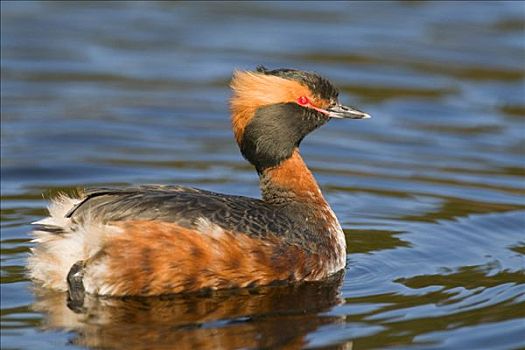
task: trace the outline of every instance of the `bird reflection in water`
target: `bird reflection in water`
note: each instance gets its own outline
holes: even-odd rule
[[[324,325],[345,322],[344,317],[324,314],[334,306],[344,302],[339,293],[345,272],[341,272],[322,282],[310,282],[285,286],[271,286],[252,289],[239,289],[195,294],[147,297],[106,298],[87,296],[82,306],[68,307],[66,294],[42,289],[35,290],[36,300],[32,309],[45,314],[42,328],[72,331],[75,335],[71,341],[74,345],[108,349],[174,349],[222,349],[245,348],[301,348],[308,345],[305,336]],[[349,343],[341,347],[347,349]]]

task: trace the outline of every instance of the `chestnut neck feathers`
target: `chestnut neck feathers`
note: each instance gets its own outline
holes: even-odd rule
[[[233,94],[231,101],[232,125],[236,140],[244,157],[254,165],[261,178],[261,187],[264,201],[275,203],[294,201],[306,196],[324,201],[317,184],[298,152],[298,147],[305,136],[327,122],[329,118],[322,110],[333,104],[337,99],[338,92],[328,81],[314,73],[285,69],[270,71],[261,67],[255,72],[236,72],[231,83]],[[307,101],[311,109],[300,102]]]
[[[308,168],[301,157],[298,149],[296,148],[288,159],[284,160],[277,166],[266,169],[260,174],[260,184],[263,200],[268,203],[279,205],[287,204],[291,202],[300,203],[316,204],[316,206],[328,206],[323,196],[313,175]]]

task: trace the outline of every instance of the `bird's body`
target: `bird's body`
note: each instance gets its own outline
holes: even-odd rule
[[[243,155],[255,166],[260,177],[262,199],[228,195],[179,186],[140,186],[120,188],[102,188],[87,190],[77,198],[60,196],[50,204],[50,217],[40,221],[34,233],[37,245],[32,251],[28,266],[31,277],[47,287],[69,291],[71,299],[81,298],[84,293],[118,296],[131,295],[153,295],[263,285],[275,283],[323,279],[344,268],[346,259],[346,244],[341,226],[299,153],[298,146],[304,136],[334,117],[367,118],[366,114],[337,104],[337,91],[324,79],[315,74],[292,70],[269,71],[261,68],[256,72],[238,72],[233,80],[232,119],[235,136]]]

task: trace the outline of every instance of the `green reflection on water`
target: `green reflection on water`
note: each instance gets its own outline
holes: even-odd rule
[[[347,253],[351,254],[358,253],[368,253],[388,249],[393,249],[397,247],[410,247],[410,243],[395,236],[401,232],[395,232],[375,230],[344,229],[347,242]]]

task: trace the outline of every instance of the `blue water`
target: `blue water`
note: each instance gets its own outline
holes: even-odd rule
[[[525,3],[521,2],[87,2],[1,2],[1,346],[6,349],[225,349],[248,348],[434,349],[525,349]],[[252,69],[258,64],[318,71],[341,88],[342,101],[374,115],[365,121],[334,121],[308,137],[302,144],[302,152],[346,232],[349,256],[344,277],[319,284],[220,293],[216,295],[136,300],[90,299],[85,312],[78,314],[67,308],[64,294],[34,288],[24,275],[24,265],[30,246],[29,223],[45,216],[47,199],[56,193],[94,185],[122,185],[140,183],[180,184],[240,195],[259,197],[257,177],[252,167],[243,160],[233,140],[228,117],[229,80],[234,69]]]

